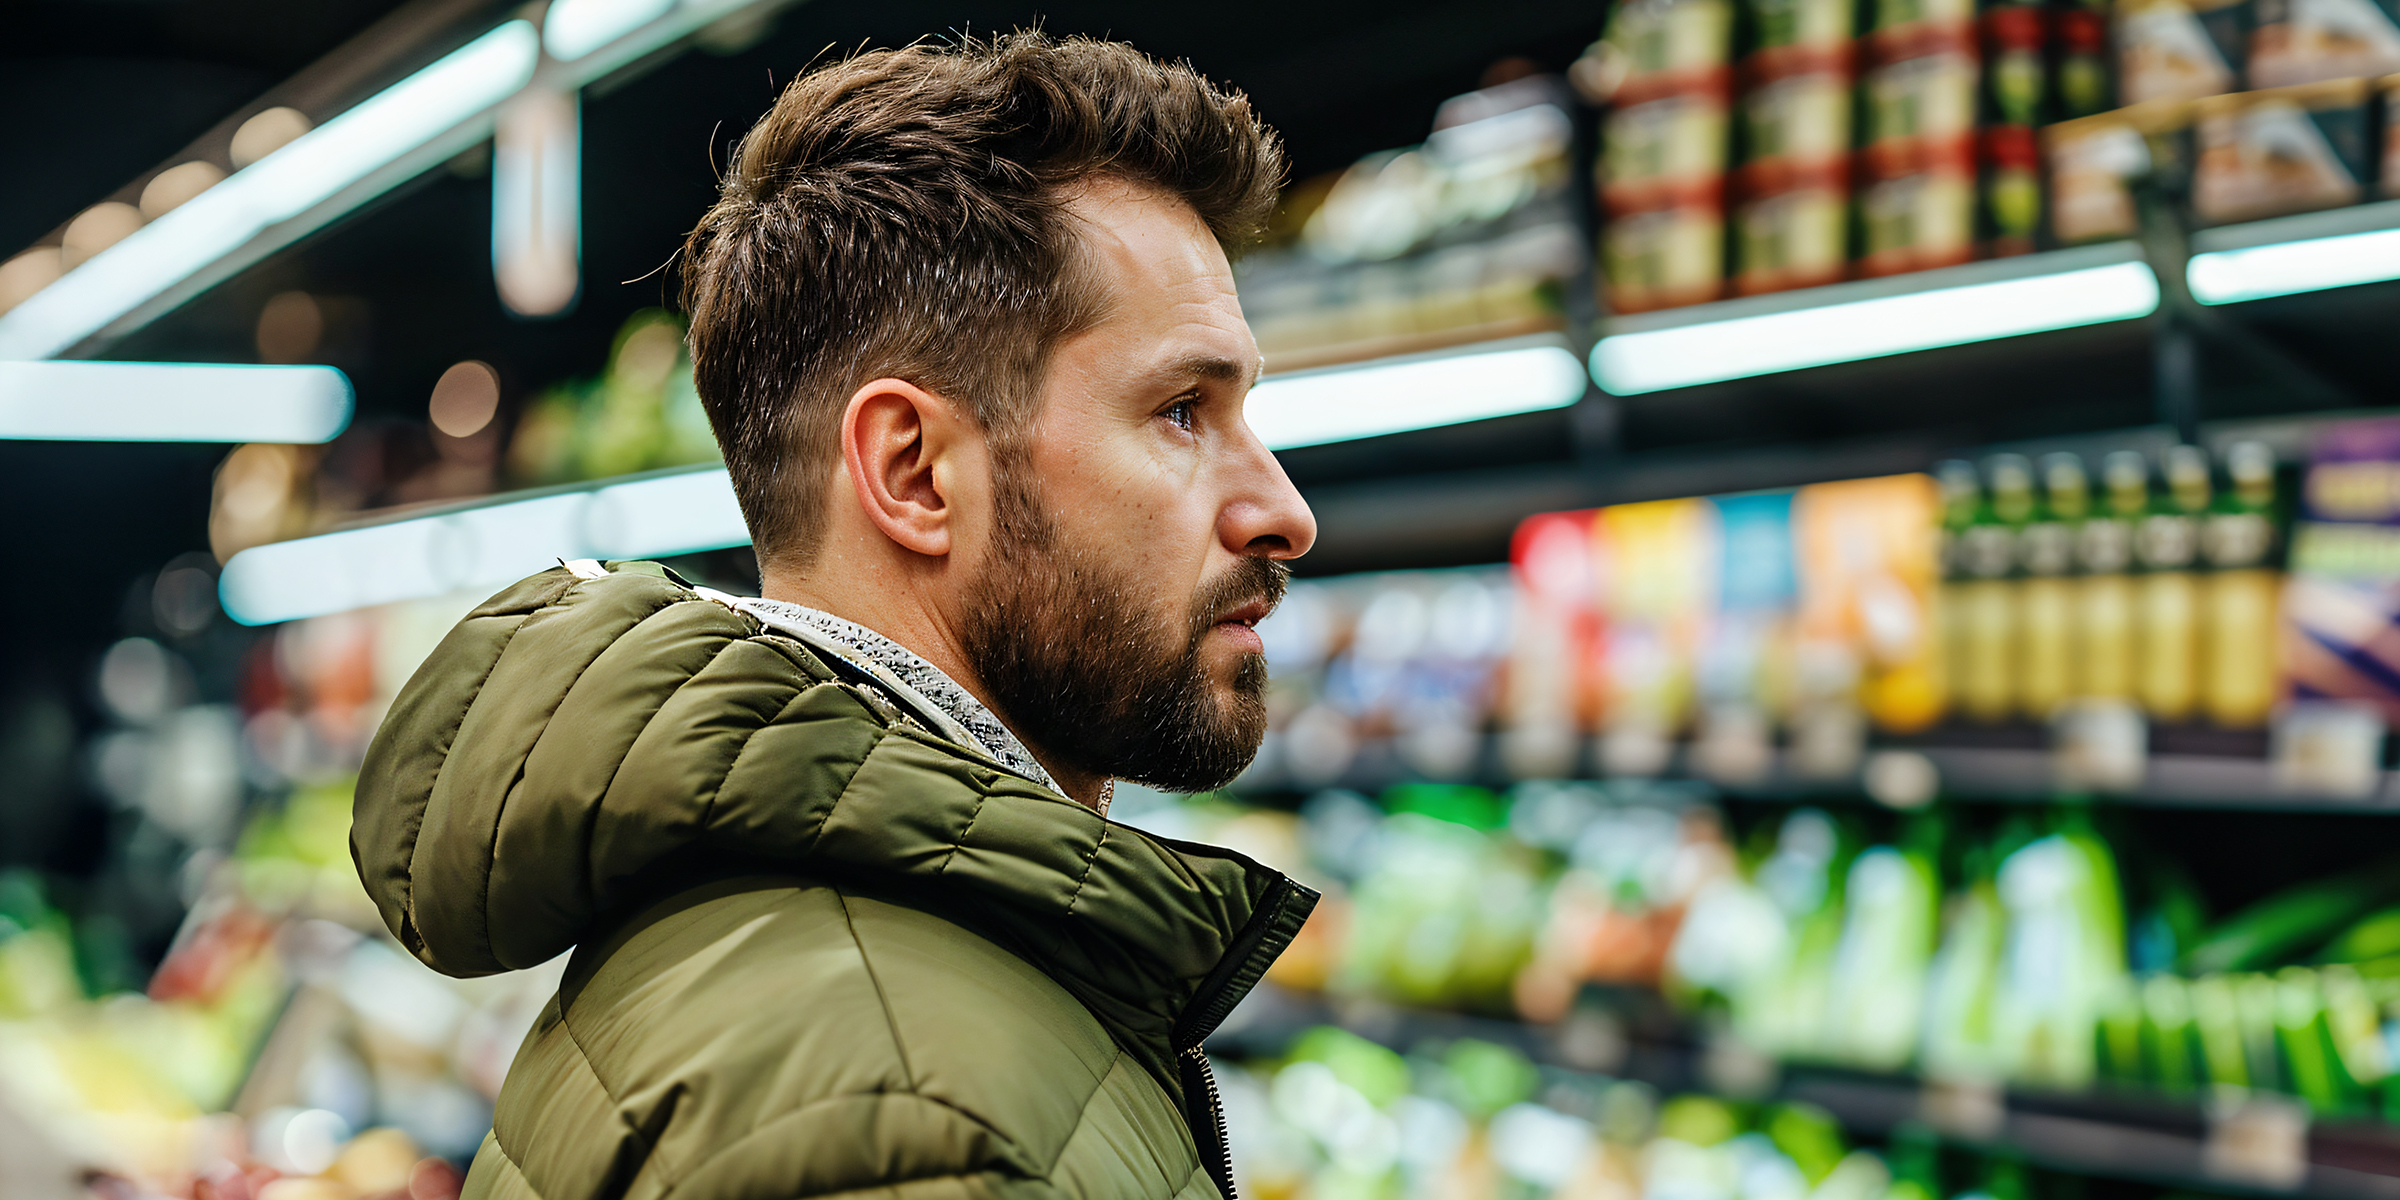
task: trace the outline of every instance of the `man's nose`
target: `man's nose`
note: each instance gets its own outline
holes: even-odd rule
[[[1236,554],[1287,560],[1305,555],[1317,538],[1317,525],[1313,513],[1278,461],[1245,423],[1237,451],[1238,459],[1231,477],[1235,485],[1228,503],[1221,510],[1220,535],[1227,549]]]

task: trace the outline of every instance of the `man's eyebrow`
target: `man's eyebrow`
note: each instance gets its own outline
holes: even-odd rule
[[[1180,381],[1193,378],[1247,385],[1254,385],[1260,364],[1254,361],[1248,364],[1223,356],[1203,353],[1189,355],[1172,360],[1158,370],[1155,375],[1162,380]]]

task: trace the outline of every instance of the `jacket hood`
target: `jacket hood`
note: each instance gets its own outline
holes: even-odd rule
[[[878,689],[650,563],[616,563],[597,579],[555,568],[517,583],[473,611],[449,634],[400,693],[364,759],[351,843],[362,880],[396,938],[431,967],[461,977],[534,966],[578,944],[599,941],[667,878],[698,870],[776,871],[867,886],[941,912],[1025,957],[1068,989],[1121,1038],[1180,1049],[1206,1035],[1298,932],[1316,894],[1230,850],[1161,839],[1104,818],[907,719]]]

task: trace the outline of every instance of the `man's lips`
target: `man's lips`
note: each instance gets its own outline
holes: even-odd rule
[[[1214,626],[1215,631],[1225,634],[1251,652],[1263,652],[1263,641],[1253,628],[1272,611],[1272,605],[1262,596],[1234,608],[1221,615]]]
[[[1254,627],[1270,613],[1272,607],[1264,597],[1258,597],[1229,611],[1219,617],[1218,624],[1237,624],[1247,628]]]

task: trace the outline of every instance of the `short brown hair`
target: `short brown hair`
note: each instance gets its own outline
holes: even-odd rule
[[[796,78],[738,146],[715,204],[686,241],[682,271],[696,381],[763,564],[806,565],[825,533],[821,494],[831,471],[842,403],[869,379],[899,377],[964,404],[1001,447],[1026,424],[1053,346],[1095,319],[1097,298],[1075,276],[1077,238],[1061,211],[1076,184],[1104,176],[1155,189],[1188,203],[1226,246],[1236,248],[1262,231],[1284,173],[1280,146],[1241,93],[1220,89],[1184,63],[1162,64],[1121,43],[1025,33],[860,53]]]

